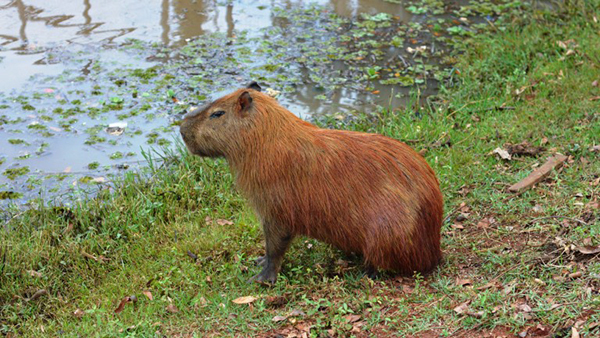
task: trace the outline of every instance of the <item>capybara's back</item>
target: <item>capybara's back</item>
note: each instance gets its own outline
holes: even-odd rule
[[[321,129],[300,119],[282,107],[273,99],[259,92],[260,87],[254,83],[248,88],[239,90],[214,102],[210,106],[187,117],[181,127],[181,132],[190,151],[201,156],[225,156],[235,176],[238,187],[249,200],[262,222],[266,240],[267,252],[261,263],[265,268],[255,279],[274,282],[284,253],[293,237],[297,235],[305,235],[331,244],[343,250],[362,254],[368,267],[392,270],[405,273],[424,272],[433,268],[441,260],[440,235],[443,211],[443,202],[438,182],[433,171],[422,157],[404,143],[381,135],[348,131]],[[228,114],[228,120],[215,121]]]

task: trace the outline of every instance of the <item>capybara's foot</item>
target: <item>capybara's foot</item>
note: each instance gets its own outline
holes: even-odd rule
[[[255,261],[256,265],[261,266],[265,266],[266,262],[266,256],[259,256]]]
[[[251,278],[249,282],[255,282],[263,284],[275,284],[275,283],[277,279],[278,272],[274,269],[268,269],[265,266],[259,274]]]
[[[369,278],[374,280],[379,278],[380,275],[377,268],[371,265],[367,265],[365,268],[365,276],[369,277]]]

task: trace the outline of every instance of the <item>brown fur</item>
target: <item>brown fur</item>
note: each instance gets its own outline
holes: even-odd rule
[[[265,269],[255,278],[260,281],[274,281],[289,243],[294,236],[305,235],[331,244],[345,251],[361,253],[368,266],[405,273],[424,272],[432,269],[441,260],[440,233],[443,211],[443,203],[438,181],[433,171],[421,156],[404,143],[381,135],[348,131],[322,129],[300,119],[279,105],[276,100],[254,89],[245,88],[238,90],[187,116],[180,127],[185,142],[191,152],[200,156],[225,157],[230,165],[238,188],[249,201],[261,220],[266,239],[267,253],[262,262]],[[208,117],[216,111],[225,111],[224,115],[217,118]]]

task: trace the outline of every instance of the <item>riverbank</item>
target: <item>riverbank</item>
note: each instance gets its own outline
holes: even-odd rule
[[[423,153],[438,175],[446,200],[446,219],[443,230],[444,263],[431,276],[389,277],[374,281],[364,277],[360,262],[314,240],[298,239],[287,254],[279,280],[272,289],[245,282],[260,270],[252,262],[263,252],[262,235],[256,218],[232,185],[231,176],[224,162],[191,157],[184,150],[149,156],[149,169],[127,173],[92,199],[76,200],[71,207],[41,205],[11,216],[0,233],[0,332],[12,336],[60,335],[137,336],[270,336],[278,333],[284,336],[400,336],[433,337],[440,335],[464,337],[526,335],[591,335],[600,333],[600,262],[598,254],[600,231],[600,163],[599,159],[600,107],[600,10],[598,1],[576,1],[551,13],[533,9],[490,33],[465,40],[465,50],[440,94],[422,108],[415,104],[401,110],[383,111],[378,116],[358,114],[351,119],[322,118],[320,125],[381,133],[404,141]],[[569,160],[534,187],[517,195],[507,190],[556,153],[567,155]]]

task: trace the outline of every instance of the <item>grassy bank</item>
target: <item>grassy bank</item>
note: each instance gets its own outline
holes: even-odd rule
[[[374,281],[364,277],[359,261],[328,246],[305,238],[296,240],[286,257],[278,283],[271,289],[245,282],[260,270],[252,261],[263,252],[262,235],[256,219],[234,188],[225,162],[193,158],[184,151],[160,155],[146,172],[129,174],[92,200],[76,201],[69,207],[43,205],[12,217],[0,232],[0,333],[12,336],[66,335],[99,336],[270,336],[308,333],[312,336],[428,336],[447,335],[479,337],[484,332],[502,336],[515,333],[572,335],[573,330],[586,335],[600,334],[600,262],[598,254],[585,254],[600,244],[600,164],[598,151],[592,151],[600,142],[600,37],[598,1],[576,2],[552,14],[535,12],[492,34],[469,39],[452,81],[426,108],[383,112],[380,117],[358,116],[350,122],[323,120],[322,125],[380,133],[405,141],[421,151],[439,176],[445,196],[447,217],[443,230],[444,264],[430,276],[409,278],[389,277]],[[519,195],[506,191],[556,152],[570,156],[564,166],[535,187]],[[503,160],[492,151],[525,141],[537,148],[529,156],[514,154],[511,160]],[[248,304],[238,304],[233,300],[250,296]]]

